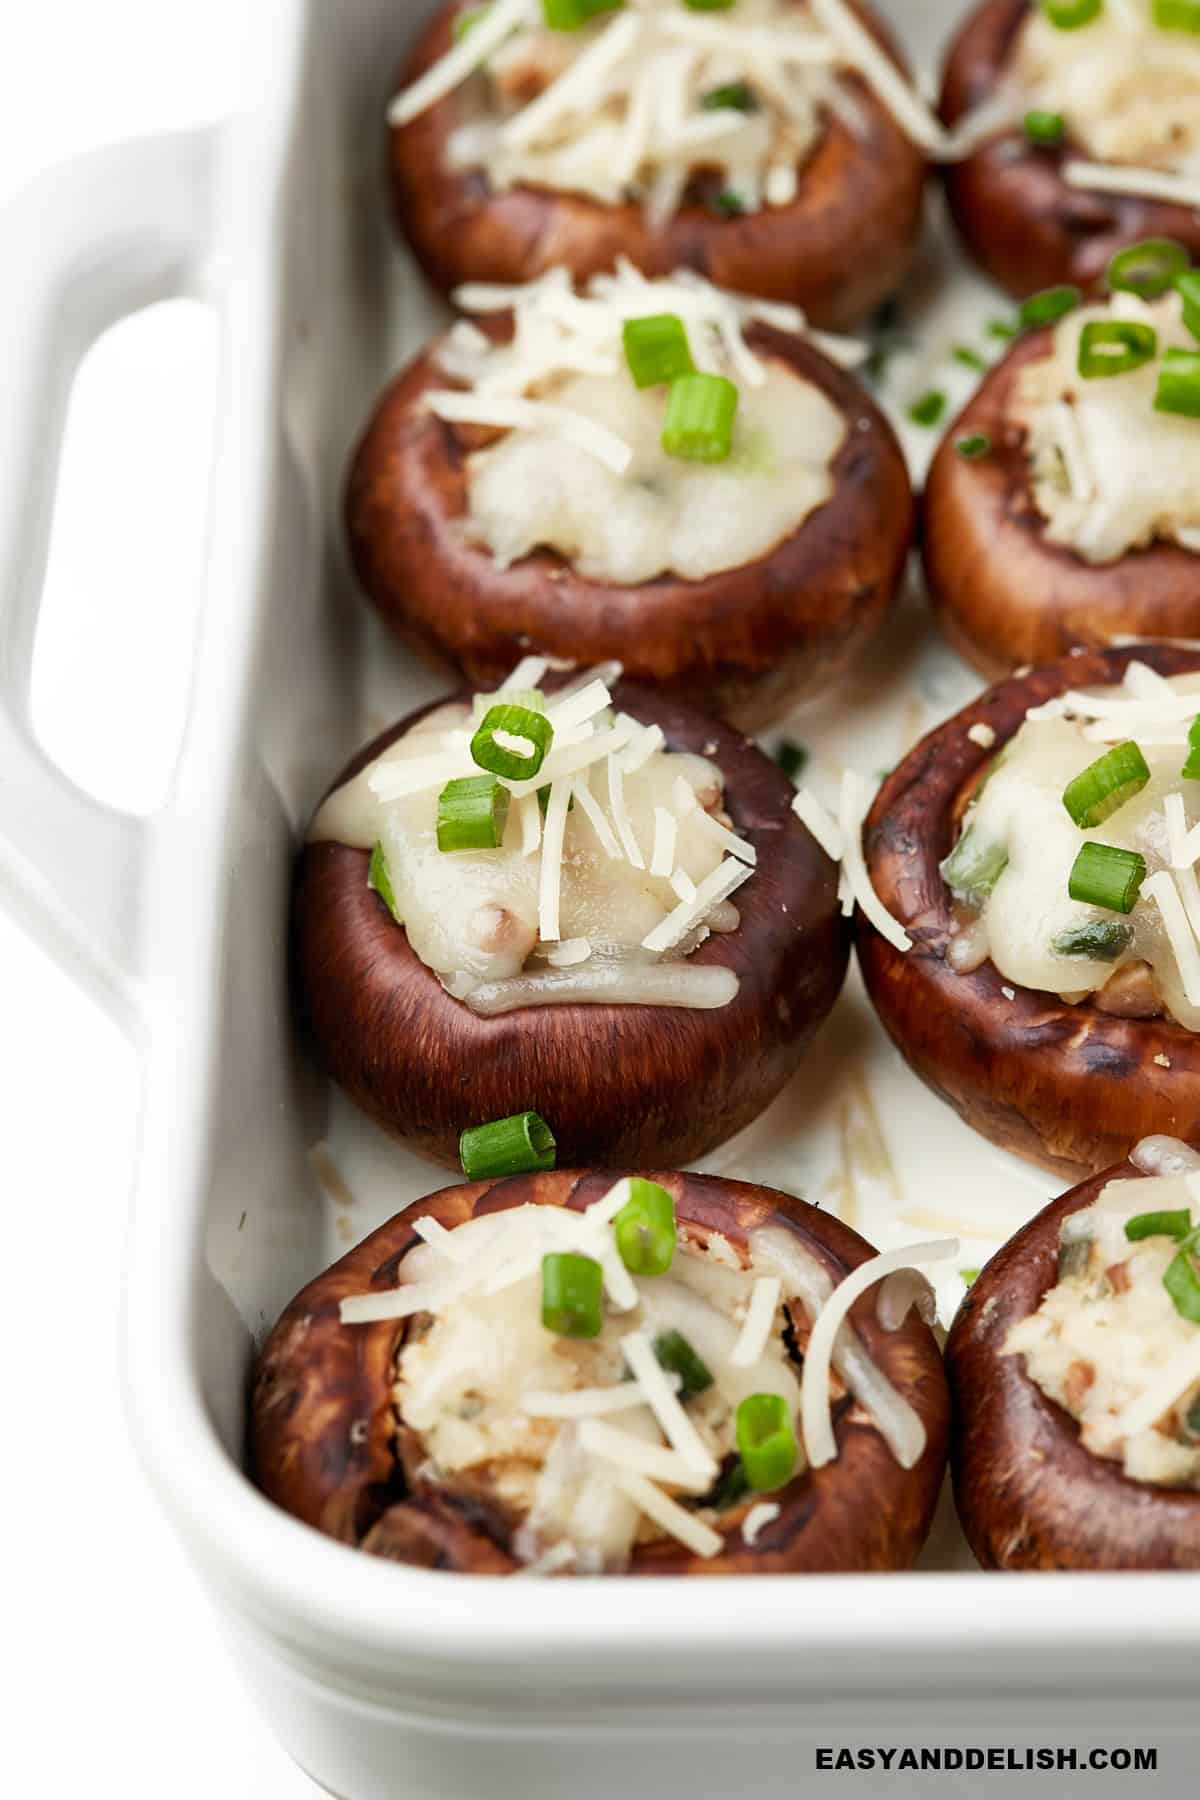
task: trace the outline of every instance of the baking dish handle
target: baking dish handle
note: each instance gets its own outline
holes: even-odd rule
[[[34,733],[30,710],[32,663],[67,406],[78,366],[93,341],[119,318],[156,301],[199,290],[210,249],[210,201],[219,131],[205,129],[122,143],[50,170],[0,212],[0,241],[5,245],[5,275],[0,280],[0,683],[0,902],[50,955],[129,1029],[137,1022],[141,956],[140,901],[151,823],[93,799],[47,756]]]

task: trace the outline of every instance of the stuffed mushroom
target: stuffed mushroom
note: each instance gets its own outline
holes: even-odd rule
[[[848,958],[848,927],[837,911],[835,866],[792,811],[792,783],[756,747],[703,716],[635,688],[584,675],[556,691],[535,687],[542,665],[526,664],[507,691],[458,699],[410,718],[374,742],[347,769],[314,818],[295,876],[292,940],[295,993],[313,1047],[330,1074],[376,1122],[438,1160],[455,1165],[461,1125],[536,1109],[552,1124],[565,1162],[690,1161],[755,1118],[785,1083],[838,993]]]
[[[927,482],[923,550],[928,589],[940,625],[957,648],[988,676],[1060,655],[1068,649],[1131,637],[1196,636],[1200,631],[1200,273],[1191,273],[1182,246],[1160,243],[1136,247],[1110,280],[1120,284],[1107,300],[1077,309],[1070,295],[1040,295],[1039,305],[1062,316],[1022,338],[987,376],[937,452]]]
[[[1200,852],[1200,651],[1185,646],[1141,645],[1078,654],[990,690],[919,744],[884,783],[865,824],[864,849],[873,902],[889,935],[861,917],[857,948],[867,987],[882,1022],[916,1072],[985,1137],[1048,1166],[1075,1172],[1105,1167],[1150,1133],[1190,1135],[1200,1123],[1200,897],[1194,863]]]
[[[1176,239],[1200,256],[1200,45],[1195,8],[1152,0],[987,0],[969,16],[947,55],[942,96],[942,119],[959,129],[973,113],[992,127],[972,155],[945,170],[952,217],[971,255],[991,277],[1017,296],[1068,283],[1086,290],[1097,287],[1114,252],[1147,237]]]
[[[837,675],[883,619],[902,575],[913,527],[908,473],[891,429],[854,379],[821,350],[853,358],[859,347],[808,338],[794,308],[739,300],[686,273],[649,283],[625,263],[578,295],[561,269],[520,290],[474,287],[458,296],[474,312],[411,364],[387,390],[353,459],[346,502],[348,540],[360,582],[388,624],[425,654],[455,665],[476,685],[495,685],[529,649],[583,662],[618,658],[633,678],[663,685],[752,729]]]
[[[267,1495],[295,1516],[340,1541],[397,1562],[471,1573],[662,1574],[883,1570],[910,1566],[928,1531],[945,1464],[949,1404],[936,1341],[906,1300],[886,1310],[878,1283],[907,1261],[906,1251],[877,1258],[856,1233],[815,1208],[766,1188],[685,1173],[615,1178],[561,1171],[448,1188],[398,1215],[300,1293],[271,1332],[258,1361],[253,1390],[253,1472]]]
[[[877,19],[847,0],[742,0],[718,13],[674,0],[497,0],[487,8],[445,5],[435,12],[404,63],[389,114],[389,176],[395,221],[433,284],[448,293],[464,281],[523,283],[560,264],[582,279],[626,257],[651,276],[689,265],[723,286],[804,306],[816,324],[841,330],[867,317],[901,283],[920,230],[926,148],[941,142],[936,121],[914,94]]]
[[[1007,1569],[1200,1569],[1200,1154],[1161,1136],[1137,1145],[1130,1161],[1113,1166],[1050,1204],[992,1260],[964,1299],[947,1344],[947,1366],[955,1407],[953,1466],[956,1504],[971,1547],[985,1567]]]

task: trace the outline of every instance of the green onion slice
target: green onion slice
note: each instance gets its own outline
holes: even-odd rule
[[[940,390],[928,390],[912,403],[908,409],[908,417],[916,424],[927,427],[936,426],[944,414],[947,402],[945,393]]]
[[[625,359],[638,389],[671,382],[680,376],[695,372],[683,321],[675,314],[660,314],[625,320],[622,333]]]
[[[755,1492],[770,1492],[784,1486],[794,1473],[799,1457],[793,1425],[785,1401],[779,1394],[757,1393],[746,1396],[737,1407],[735,1423],[736,1439],[748,1483]]]
[[[472,738],[470,748],[472,758],[477,765],[493,775],[521,780],[536,776],[553,741],[554,729],[546,714],[517,704],[500,704],[490,708]],[[498,743],[495,738],[501,733],[524,740],[532,746],[528,754]]]
[[[368,873],[368,886],[377,893],[396,922],[404,923],[399,913],[382,843],[377,842],[372,850]]]
[[[1062,285],[1043,290],[1027,298],[1019,307],[1019,322],[1023,329],[1039,327],[1056,322],[1078,306],[1082,298],[1080,289],[1071,285]]]
[[[1167,292],[1175,283],[1178,277],[1189,269],[1191,260],[1187,248],[1175,240],[1164,238],[1150,238],[1131,245],[1114,255],[1107,268],[1106,279],[1110,291],[1128,291],[1147,299],[1155,298]]]
[[[542,1323],[546,1329],[559,1335],[575,1339],[590,1339],[599,1335],[603,1324],[602,1301],[603,1270],[600,1263],[593,1258],[573,1252],[546,1253],[542,1261]]]
[[[1066,929],[1051,940],[1051,948],[1057,955],[1109,962],[1116,961],[1129,947],[1133,939],[1132,928],[1114,920],[1092,922]]]
[[[436,830],[438,849],[444,852],[498,848],[502,843],[511,795],[491,773],[475,777],[465,777],[448,782],[439,795]]]
[[[1188,736],[1189,744],[1189,752],[1181,773],[1185,779],[1200,779],[1200,716],[1196,717],[1189,728]]]
[[[785,774],[795,782],[802,773],[808,762],[810,753],[806,747],[786,739],[780,742],[775,751],[775,759]]]
[[[735,1457],[723,1469],[711,1491],[700,1503],[720,1512],[728,1510],[744,1499],[751,1489],[741,1457]]]
[[[1076,825],[1083,829],[1095,827],[1109,818],[1147,785],[1150,779],[1150,771],[1140,747],[1128,740],[1111,748],[1067,784],[1062,797],[1064,806]]]
[[[722,85],[707,91],[701,98],[701,108],[708,111],[731,110],[750,112],[757,110],[758,102],[753,90],[747,83],[738,81]]]
[[[1073,900],[1125,914],[1132,912],[1148,869],[1145,860],[1139,853],[1088,840],[1080,849],[1069,876],[1068,893]]]
[[[710,210],[720,216],[735,217],[742,215],[746,209],[742,196],[732,189],[723,189],[712,195],[708,203]]]
[[[1158,342],[1156,329],[1142,322],[1120,319],[1089,321],[1080,333],[1077,364],[1078,373],[1085,379],[1112,377],[1131,372],[1151,361],[1157,352]]]
[[[1200,1231],[1192,1231],[1182,1241],[1163,1278],[1163,1282],[1178,1313],[1192,1323],[1200,1324],[1200,1275],[1197,1271],[1194,1259],[1200,1249]]]
[[[1154,404],[1157,411],[1200,419],[1200,352],[1170,348],[1166,352],[1159,372]]]
[[[1200,0],[1153,0],[1153,23],[1161,29],[1183,31],[1195,34],[1200,33]]]
[[[1194,337],[1200,339],[1200,270],[1190,270],[1176,278],[1175,286],[1181,297],[1183,321]]]
[[[555,1168],[556,1142],[549,1127],[537,1112],[529,1111],[467,1129],[461,1132],[459,1150],[463,1171],[469,1181],[504,1178],[512,1175],[549,1170]]]
[[[1075,29],[1088,25],[1101,15],[1104,0],[1041,0],[1042,11],[1051,25],[1061,30]]]
[[[1133,1243],[1157,1236],[1164,1236],[1178,1241],[1187,1237],[1192,1228],[1191,1214],[1189,1209],[1154,1211],[1135,1216],[1125,1222],[1125,1237]]]
[[[658,1183],[635,1177],[630,1180],[630,1196],[612,1221],[618,1251],[627,1269],[634,1275],[655,1276],[663,1274],[671,1267],[677,1238],[673,1198]]]
[[[968,1287],[972,1286],[981,1272],[979,1268],[963,1268],[959,1272],[964,1285]]]
[[[954,347],[952,353],[954,359],[962,365],[978,372],[986,371],[989,365],[984,357],[971,346],[959,344]]]
[[[978,433],[964,436],[956,440],[955,447],[958,454],[968,460],[977,460],[988,455],[992,448],[991,439],[986,434]]]
[[[1011,321],[1000,318],[993,318],[987,322],[986,328],[988,335],[1003,341],[1010,341],[1019,335],[1020,325]]]
[[[671,382],[661,443],[668,454],[688,461],[717,462],[728,459],[732,445],[733,422],[738,403],[738,389],[723,376],[697,372],[680,376]]]
[[[1062,114],[1043,110],[1031,110],[1024,115],[1024,132],[1030,142],[1040,145],[1055,145],[1061,142],[1065,134],[1065,120]]]
[[[953,892],[978,899],[991,893],[1008,862],[1008,853],[1005,844],[986,841],[975,826],[968,826],[950,853],[940,865],[940,874]]]
[[[689,10],[700,11],[709,11],[730,10],[734,4],[734,0],[685,0],[685,4]]]
[[[680,1376],[682,1397],[686,1400],[712,1387],[714,1378],[707,1366],[683,1334],[673,1329],[657,1335],[653,1341],[653,1351],[662,1369]]]
[[[543,19],[548,28],[560,31],[575,31],[587,24],[592,18],[622,7],[625,0],[542,0]]]

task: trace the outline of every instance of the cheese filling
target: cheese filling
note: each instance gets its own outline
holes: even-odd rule
[[[801,174],[832,114],[862,137],[867,127],[847,74],[860,74],[915,142],[934,153],[945,138],[935,117],[858,21],[846,0],[739,0],[734,10],[698,13],[674,0],[634,0],[574,30],[548,29],[537,0],[497,0],[464,26],[457,45],[393,102],[388,118],[401,126],[452,91],[460,88],[463,119],[448,143],[452,167],[483,168],[495,191],[528,185],[584,195],[603,204],[641,203],[651,228],[661,227],[690,195],[697,174],[709,176],[707,199],[722,215],[790,205],[796,199]]]
[[[1185,31],[1161,29],[1153,21],[1151,0],[1111,0],[1088,26],[1064,31],[1052,25],[1040,6],[1032,6],[1017,38],[1007,74],[1031,108],[1062,114],[1071,139],[1098,161],[1180,172],[1200,179],[1200,39]]]
[[[847,437],[847,419],[820,389],[777,359],[763,360],[748,349],[742,331],[754,317],[803,332],[805,319],[797,309],[744,300],[685,273],[649,282],[624,262],[614,275],[595,277],[581,296],[573,293],[563,270],[516,290],[474,286],[458,290],[457,303],[478,314],[512,305],[514,320],[512,343],[495,346],[469,321],[455,328],[440,350],[439,365],[469,390],[434,391],[426,402],[438,416],[500,427],[500,440],[468,457],[466,533],[504,568],[537,548],[554,550],[590,580],[633,587],[668,573],[695,580],[758,560],[797,530],[834,492],[833,464]],[[731,454],[720,462],[688,461],[663,447],[665,387],[636,388],[622,346],[624,321],[657,314],[680,317],[696,369],[732,380],[738,390]],[[821,339],[848,360],[858,347]]]
[[[1163,1279],[1181,1247],[1174,1238],[1159,1234],[1130,1242],[1125,1229],[1128,1220],[1150,1214],[1183,1212],[1200,1219],[1195,1175],[1110,1181],[1092,1206],[1069,1215],[1062,1226],[1058,1281],[1046,1292],[1036,1312],[1016,1324],[1005,1339],[1004,1354],[1023,1356],[1028,1376],[1078,1422],[1081,1444],[1095,1455],[1118,1462],[1131,1479],[1168,1486],[1200,1487],[1200,1328],[1177,1310]]]
[[[723,775],[709,758],[665,749],[660,730],[611,711],[603,681],[584,681],[545,702],[556,737],[533,781],[501,781],[512,796],[501,843],[494,849],[444,851],[437,847],[438,800],[448,781],[483,773],[470,756],[471,735],[493,700],[530,698],[517,670],[515,687],[478,699],[474,710],[451,704],[429,714],[322,804],[309,838],[381,851],[390,890],[389,903],[414,952],[452,994],[483,1016],[554,1002],[622,1003],[711,1008],[728,1004],[738,992],[738,975],[726,967],[689,963],[690,954],[713,932],[736,931],[740,917],[730,897],[753,874],[756,853],[723,812]]]
[[[1166,1014],[1188,1030],[1200,1030],[1200,894],[1194,867],[1200,844],[1190,836],[1200,817],[1200,784],[1181,778],[1192,720],[1200,711],[1200,675],[1184,675],[1165,681],[1135,661],[1122,688],[1067,695],[1031,712],[995,762],[964,817],[962,833],[942,871],[963,906],[964,928],[951,945],[950,963],[964,973],[988,958],[1008,983],[1076,1001],[1095,994],[1102,1009],[1130,1017]],[[1100,824],[1080,828],[1063,804],[1065,787],[1116,743],[1130,738],[1138,744],[1150,773],[1150,781]],[[1071,870],[1085,841],[1140,853],[1148,870],[1139,897],[1128,915],[1070,898]]]
[[[1183,322],[1180,297],[1173,293],[1150,303],[1128,293],[1116,293],[1108,302],[1083,307],[1065,316],[1054,329],[1052,353],[1020,371],[1013,398],[1012,419],[1025,433],[1034,502],[1045,523],[1045,537],[1095,564],[1108,563],[1157,539],[1200,550],[1200,420],[1154,409],[1156,387],[1167,349],[1196,350],[1196,341]],[[1140,367],[1119,375],[1084,378],[1078,371],[1080,337],[1089,322],[1111,319],[1128,320],[1154,329],[1157,353]]]

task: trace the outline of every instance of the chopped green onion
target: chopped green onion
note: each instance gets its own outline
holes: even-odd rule
[[[636,386],[640,389],[673,381],[677,377],[694,372],[694,366],[683,321],[675,314],[661,314],[625,320],[623,327],[623,344],[626,361]]]
[[[1065,134],[1065,121],[1063,115],[1055,112],[1040,110],[1031,110],[1024,115],[1024,132],[1030,142],[1043,146],[1059,144]]]
[[[396,922],[404,923],[398,909],[382,843],[377,842],[372,850],[368,873],[368,887],[377,893]]]
[[[1182,777],[1188,779],[1200,779],[1200,714],[1193,721],[1188,731],[1189,751],[1181,772]]]
[[[685,0],[685,4],[689,10],[700,11],[711,11],[728,10],[733,7],[735,0]]]
[[[724,377],[707,373],[693,373],[678,377],[671,383],[661,444],[668,454],[690,461],[715,462],[726,460],[731,452],[733,423],[738,403],[738,391],[735,385]]]
[[[735,110],[750,112],[757,110],[758,102],[754,91],[744,82],[733,82],[711,89],[701,97],[701,110],[715,111],[720,110]]]
[[[437,843],[440,851],[448,852],[498,848],[502,843],[510,801],[510,791],[502,786],[494,775],[487,774],[476,777],[466,777],[449,781],[439,795],[437,817]]]
[[[1133,1243],[1157,1236],[1164,1236],[1178,1241],[1186,1237],[1192,1229],[1191,1212],[1187,1209],[1149,1212],[1130,1218],[1125,1225],[1125,1237]]]
[[[770,1492],[784,1486],[795,1471],[798,1455],[795,1433],[785,1400],[774,1393],[756,1393],[744,1397],[737,1407],[735,1422],[736,1439],[748,1483],[755,1492]]]
[[[970,434],[956,440],[955,447],[958,454],[968,460],[977,460],[989,454],[992,447],[991,439],[985,434]]]
[[[554,729],[545,713],[514,704],[500,704],[490,708],[472,737],[470,750],[473,761],[491,774],[509,779],[526,780],[537,775],[553,741]],[[496,742],[499,733],[524,740],[532,746],[527,753]]]
[[[1153,0],[1153,22],[1159,29],[1184,31],[1194,34],[1200,33],[1200,0]]]
[[[455,15],[452,25],[452,37],[455,42],[461,42],[468,34],[491,10],[489,5],[477,5],[466,8]]]
[[[593,1258],[573,1252],[550,1252],[542,1258],[542,1323],[546,1329],[559,1335],[575,1339],[590,1339],[599,1335],[603,1325],[602,1302],[603,1269],[600,1263]]]
[[[665,1273],[671,1267],[676,1245],[676,1228],[673,1198],[657,1183],[635,1177],[630,1179],[630,1196],[612,1221],[618,1251],[625,1266],[634,1275],[655,1276]]]
[[[1194,337],[1200,338],[1200,270],[1190,270],[1176,278],[1175,286],[1181,297],[1183,318],[1185,324]]]
[[[710,210],[721,216],[734,217],[742,215],[746,209],[743,198],[733,189],[722,189],[712,196],[709,201]]]
[[[1150,238],[1134,244],[1117,253],[1109,262],[1106,275],[1107,285],[1111,291],[1129,291],[1145,299],[1155,298],[1167,292],[1174,284],[1178,277],[1189,269],[1191,259],[1186,247],[1174,240],[1165,238]]]
[[[1132,929],[1118,921],[1095,921],[1065,930],[1052,939],[1051,948],[1054,953],[1066,957],[1076,957],[1108,962],[1114,961],[1128,949],[1133,939]]]
[[[955,361],[977,372],[985,372],[989,366],[985,358],[977,351],[969,346],[960,344],[953,348],[952,354]]]
[[[719,1513],[728,1510],[745,1498],[751,1490],[741,1458],[735,1456],[722,1471],[710,1492],[701,1502]]]
[[[1059,1282],[1086,1274],[1089,1264],[1093,1240],[1089,1237],[1079,1237],[1060,1244],[1057,1259],[1056,1278]]]
[[[1200,1248],[1200,1231],[1193,1231],[1183,1239],[1162,1280],[1178,1314],[1193,1323],[1200,1324],[1200,1278],[1193,1260]]]
[[[1159,372],[1154,404],[1157,411],[1200,419],[1200,352],[1170,348],[1166,352]]]
[[[933,427],[939,422],[946,408],[946,394],[939,390],[929,390],[908,406],[908,416],[913,423],[926,427]]]
[[[548,28],[560,31],[574,31],[580,29],[593,18],[607,12],[620,9],[625,0],[542,0],[543,19]]]
[[[1150,771],[1140,747],[1132,741],[1127,740],[1111,748],[1069,782],[1062,795],[1063,805],[1076,825],[1085,829],[1098,826],[1114,814],[1149,783]]]
[[[1125,914],[1130,913],[1137,901],[1147,870],[1145,859],[1139,853],[1088,840],[1080,849],[1069,876],[1068,893],[1073,900]]]
[[[986,328],[988,335],[1003,341],[1010,341],[1018,336],[1020,332],[1020,324],[1000,318],[993,318],[987,322]]]
[[[1100,15],[1103,9],[1103,0],[1041,0],[1042,11],[1051,25],[1061,30],[1076,29],[1091,23]]]
[[[1021,303],[1018,315],[1021,328],[1026,329],[1040,327],[1056,322],[1078,306],[1082,298],[1081,292],[1076,286],[1062,285],[1049,288],[1034,294]]]
[[[657,1335],[653,1341],[653,1351],[662,1369],[680,1376],[682,1397],[688,1399],[707,1390],[713,1383],[714,1378],[706,1365],[683,1334],[673,1329]]]
[[[1200,1439],[1200,1395],[1191,1404],[1184,1416],[1184,1428],[1193,1439]]]
[[[968,826],[952,850],[940,865],[940,872],[947,885],[956,893],[982,899],[992,892],[1009,859],[1005,844],[984,840],[975,826]]]
[[[460,1136],[459,1153],[464,1174],[471,1181],[497,1179],[517,1174],[549,1170],[555,1168],[556,1142],[550,1129],[537,1112],[529,1111],[464,1130]]]
[[[1092,320],[1083,326],[1079,340],[1077,366],[1079,375],[1086,379],[1112,377],[1131,372],[1151,361],[1157,352],[1158,341],[1155,329],[1145,323],[1121,319]]]
[[[776,747],[775,758],[778,764],[786,775],[795,782],[801,774],[808,763],[810,754],[807,747],[785,739]]]
[[[964,1268],[959,1271],[961,1279],[967,1287],[972,1286],[981,1272],[979,1268]]]

